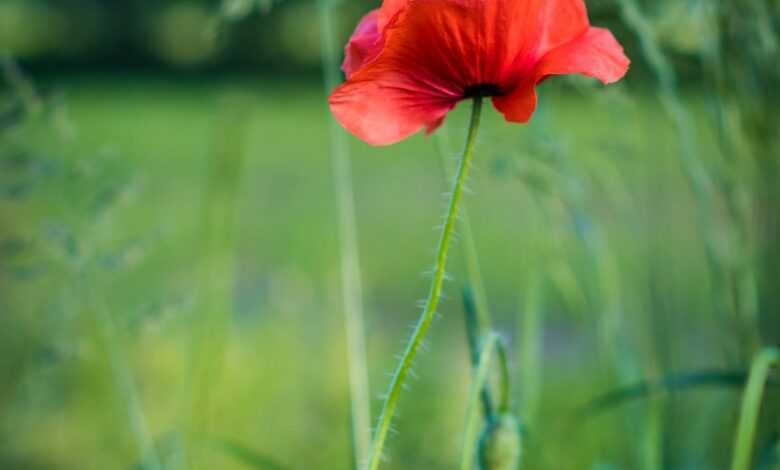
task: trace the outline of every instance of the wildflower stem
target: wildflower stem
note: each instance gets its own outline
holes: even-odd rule
[[[744,394],[731,469],[736,470],[747,470],[750,466],[750,462],[758,418],[766,381],[772,366],[780,361],[780,351],[773,348],[767,348],[754,359],[749,378]]]
[[[410,371],[413,362],[432,322],[441,296],[447,259],[457,220],[465,185],[470,169],[479,126],[481,119],[482,97],[474,97],[470,126],[463,154],[454,183],[445,223],[438,245],[434,274],[425,307],[396,371],[393,376],[374,437],[370,459],[366,469],[377,470],[382,458],[384,447],[402,390]]]
[[[463,258],[471,290],[471,294],[476,314],[476,333],[478,337],[492,330],[492,321],[485,287],[481,272],[480,262],[478,257],[475,239],[467,209],[465,204],[461,211],[459,228],[461,232]],[[447,129],[442,128],[437,135],[437,149],[442,161],[443,170],[447,181],[451,180],[454,176],[456,168],[450,164],[450,148]]]

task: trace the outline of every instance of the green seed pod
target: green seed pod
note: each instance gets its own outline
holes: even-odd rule
[[[521,434],[519,421],[514,415],[507,413],[495,418],[488,423],[480,441],[480,460],[481,470],[518,470],[520,463],[522,448]]]

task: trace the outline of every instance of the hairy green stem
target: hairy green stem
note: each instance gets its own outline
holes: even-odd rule
[[[744,393],[732,463],[731,470],[748,470],[750,463],[757,422],[765,386],[771,367],[780,360],[780,350],[769,348],[763,351],[754,359],[747,386]]]
[[[342,298],[344,313],[351,410],[353,450],[356,469],[367,460],[371,442],[370,400],[365,333],[361,275],[358,247],[358,240],[354,201],[354,195],[346,135],[334,119],[330,119],[330,150],[333,166],[334,187],[336,192],[340,243]],[[337,59],[338,55],[333,22],[332,6],[324,0],[319,1],[321,26],[322,52],[325,85],[328,92],[334,88],[339,78]]]
[[[434,274],[425,308],[418,322],[397,369],[393,376],[374,437],[370,459],[366,468],[370,470],[378,469],[381,461],[385,444],[401,393],[415,358],[434,318],[442,292],[447,260],[451,243],[454,233],[465,185],[471,166],[479,126],[481,119],[482,97],[474,98],[468,137],[453,187],[445,224],[438,245]]]
[[[485,287],[482,274],[474,236],[467,208],[464,203],[461,213],[459,226],[461,232],[463,258],[472,292],[474,306],[477,317],[477,335],[481,336],[492,329],[492,321]],[[449,161],[450,150],[449,140],[445,129],[441,129],[438,134],[437,150],[440,155],[445,176],[448,182],[453,178],[456,169]]]

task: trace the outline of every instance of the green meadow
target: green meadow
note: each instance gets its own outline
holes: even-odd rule
[[[206,79],[142,75],[115,77],[64,77],[44,82],[45,102],[23,123],[2,132],[1,337],[2,468],[12,469],[173,469],[192,461],[197,468],[341,469],[351,467],[349,384],[340,288],[338,234],[325,93],[317,81],[282,81],[250,77]],[[618,86],[605,90],[583,79],[543,87],[540,111],[530,126],[507,125],[493,109],[487,110],[466,205],[495,329],[509,345],[514,404],[523,424],[524,468],[573,469],[725,468],[731,453],[748,362],[733,317],[724,317],[708,268],[696,201],[679,158],[681,136],[652,90]],[[376,149],[349,137],[364,295],[372,415],[378,413],[389,373],[419,311],[415,301],[424,297],[447,186],[444,167],[456,160],[468,118],[463,104],[438,134]],[[451,469],[458,465],[470,378],[462,295],[469,282],[458,242],[444,301],[395,423],[386,469]],[[717,165],[719,155],[704,96],[691,89],[680,102],[690,114],[696,155],[707,165]],[[723,254],[738,256],[740,248],[727,238],[731,227],[715,223]],[[678,382],[630,395],[631,386],[677,376]],[[538,335],[528,358],[528,333]]]

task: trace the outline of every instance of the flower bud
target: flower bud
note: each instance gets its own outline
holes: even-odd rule
[[[513,414],[505,413],[491,420],[486,427],[480,442],[480,458],[481,470],[517,470],[519,467],[522,449],[520,425],[517,419]]]

